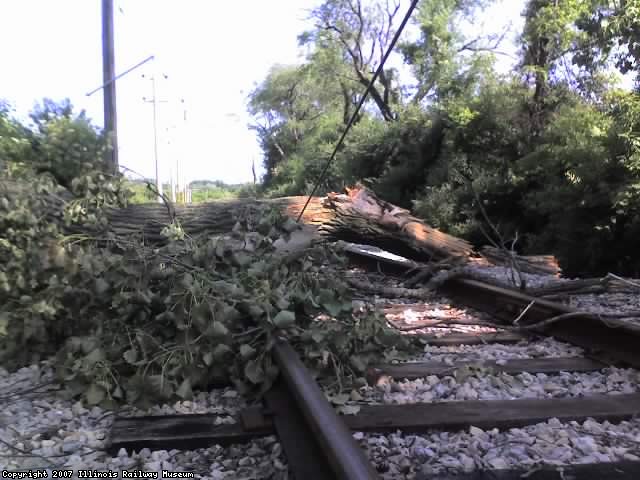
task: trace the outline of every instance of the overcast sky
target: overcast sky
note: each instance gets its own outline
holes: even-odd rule
[[[246,0],[242,2],[226,2],[210,0],[115,0],[116,74],[152,55],[157,59],[117,81],[117,98],[120,163],[148,177],[154,177],[152,105],[142,100],[152,96],[149,75],[156,74],[158,102],[159,160],[162,180],[167,181],[178,159],[183,180],[218,179],[231,183],[251,180],[251,159],[261,166],[260,152],[254,133],[247,129],[246,96],[256,84],[263,80],[272,64],[301,62],[295,37],[309,25],[305,21],[307,10],[320,0]],[[46,96],[57,101],[68,96],[77,109],[85,109],[96,125],[102,126],[102,94],[85,95],[102,83],[100,0],[0,0],[0,43],[3,47],[0,95],[14,106],[18,116],[24,118],[36,101]],[[482,18],[488,31],[498,31],[512,21],[515,27],[504,50],[515,53],[512,41],[521,28],[520,14],[524,0],[499,0]],[[501,56],[500,70],[507,70],[513,61]],[[402,13],[408,8],[409,0],[402,0]]]

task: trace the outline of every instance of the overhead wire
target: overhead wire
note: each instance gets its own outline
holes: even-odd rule
[[[387,60],[417,5],[420,0],[413,0],[392,40],[372,78],[369,82],[366,89],[333,151],[320,174],[296,221],[299,222],[314,195],[325,176],[330,166],[342,145],[348,133],[358,116],[360,111],[370,92],[382,71]]]

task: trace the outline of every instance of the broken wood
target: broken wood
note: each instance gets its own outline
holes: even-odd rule
[[[559,276],[561,272],[557,259],[551,255],[530,255],[526,256],[518,255],[513,255],[513,259],[517,262],[518,267],[524,272],[542,275],[550,275]],[[480,250],[480,255],[489,261],[489,263],[500,265],[509,265],[509,257],[511,252],[506,251],[490,246],[483,246]]]
[[[640,290],[640,286],[634,281],[608,274],[607,276],[600,278],[593,278],[570,280],[555,282],[544,287],[534,288],[527,289],[526,293],[533,296],[540,297],[545,297],[564,294],[567,295],[578,295],[609,292],[612,293],[638,293]]]
[[[421,220],[411,215],[409,211],[389,203],[379,198],[371,191],[360,185],[353,188],[345,188],[346,194],[329,193],[322,204],[334,214],[328,222],[321,224],[320,230],[329,237],[359,243],[366,243],[414,260],[429,261],[459,256],[466,257],[473,255],[473,247],[466,241],[442,232],[429,226]]]

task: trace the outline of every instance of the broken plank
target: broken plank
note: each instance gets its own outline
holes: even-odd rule
[[[575,420],[580,421],[590,418],[600,421],[618,422],[640,414],[640,394],[597,395],[575,398],[529,399],[487,401],[463,401],[393,405],[362,406],[358,414],[354,416],[345,416],[344,420],[353,431],[386,432],[400,430],[406,433],[417,433],[434,429],[455,431],[466,429],[472,426],[484,429],[505,429],[530,425],[546,421],[551,418],[556,418],[563,422]]]
[[[456,362],[451,365],[440,362],[413,362],[397,364],[390,364],[376,365],[369,368],[367,374],[368,381],[373,384],[382,376],[387,376],[397,379],[412,379],[421,378],[431,375],[439,376],[452,374],[456,369],[464,367],[484,368],[499,372],[514,374],[525,372],[534,374],[539,373],[551,374],[561,372],[590,372],[600,370],[607,366],[603,363],[583,357],[568,357],[566,358],[549,358],[515,359],[507,360],[499,364],[495,361],[470,361]]]
[[[441,337],[437,337],[429,335],[414,335],[426,344],[434,346],[476,345],[490,343],[501,343],[510,344],[517,343],[527,338],[523,335],[513,332],[499,332],[495,333],[482,333],[478,334],[464,333],[449,334]]]
[[[525,470],[482,470],[466,473],[423,474],[418,476],[416,480],[540,480],[631,480],[640,479],[640,461],[625,461],[619,462],[556,466],[547,465],[538,469],[532,468]]]
[[[256,437],[268,436],[274,433],[273,426],[267,421],[262,428],[245,429],[241,422],[230,424],[215,424],[221,415],[207,414],[188,414],[180,415],[145,416],[133,417],[116,417],[112,426],[110,442],[106,450],[111,453],[117,453],[121,447],[129,451],[138,451],[145,447],[155,451],[161,449],[168,450],[173,449],[190,450],[218,445],[225,446],[238,443],[245,443]]]

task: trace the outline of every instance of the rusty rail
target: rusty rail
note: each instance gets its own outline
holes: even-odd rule
[[[327,460],[331,466],[337,479],[350,480],[374,480],[380,477],[355,440],[343,421],[339,418],[306,368],[302,363],[291,346],[283,341],[278,341],[274,347],[273,355],[281,370],[281,374],[289,390],[295,398],[297,405],[314,434]]]

